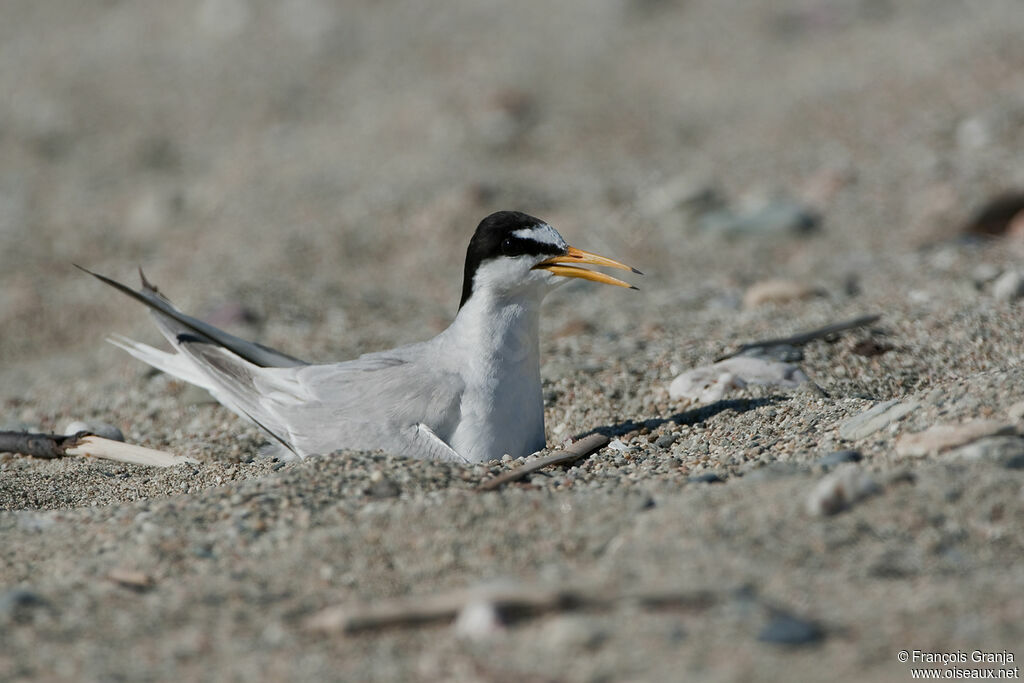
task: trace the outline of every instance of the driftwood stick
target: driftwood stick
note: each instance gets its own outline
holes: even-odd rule
[[[0,435],[0,452],[18,453],[35,457],[51,459],[69,456],[89,456],[117,461],[157,467],[168,467],[184,463],[195,463],[194,459],[165,452],[103,438],[84,432],[69,436],[35,433],[3,431]]]
[[[845,331],[872,324],[882,317],[878,315],[866,315],[850,320],[831,324],[805,332],[786,337],[767,339],[740,345],[736,350],[716,358],[715,362],[722,361],[740,354],[751,349],[784,345],[801,346],[815,340]]]
[[[170,467],[185,463],[196,463],[197,461],[189,457],[176,455],[167,452],[107,439],[92,435],[88,435],[81,439],[78,444],[67,450],[67,455],[78,455],[89,456],[122,462],[157,467]]]
[[[405,627],[452,620],[469,604],[480,602],[491,604],[500,612],[510,616],[536,615],[554,611],[577,609],[609,609],[617,603],[632,602],[645,609],[703,609],[714,603],[715,596],[705,591],[683,591],[675,588],[647,589],[617,593],[597,588],[563,587],[559,588],[512,584],[460,589],[429,596],[395,598],[372,604],[337,605],[325,608],[309,617],[304,624],[307,630],[329,633],[348,633],[392,627]]]
[[[608,444],[610,440],[607,436],[595,433],[581,439],[562,450],[525,464],[515,469],[496,476],[482,483],[476,490],[478,492],[494,490],[508,483],[519,480],[536,471],[552,465],[567,464],[593,453]]]
[[[51,459],[65,457],[67,449],[76,446],[83,434],[78,434],[70,436],[12,431],[0,431],[0,452],[7,453],[16,453],[41,458]]]

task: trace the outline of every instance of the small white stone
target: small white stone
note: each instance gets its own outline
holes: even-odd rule
[[[1010,406],[1007,410],[1007,414],[1011,421],[1017,423],[1024,422],[1024,401],[1018,401]]]
[[[990,263],[982,263],[973,268],[971,272],[971,277],[974,282],[980,285],[986,284],[996,279],[1002,272],[1000,268]]]
[[[879,487],[869,474],[853,463],[845,463],[818,481],[806,500],[806,511],[813,516],[826,516],[835,514],[847,508],[856,502],[878,491]]]
[[[99,422],[88,423],[83,421],[72,421],[64,427],[63,434],[67,436],[71,436],[80,432],[88,432],[97,436],[111,440],[123,442],[125,440],[123,434],[119,428],[111,424]]]
[[[694,368],[676,377],[669,386],[669,396],[673,399],[687,398],[705,403],[721,400],[732,390],[754,384],[794,388],[810,380],[798,366],[788,363],[747,356],[736,356],[711,365]]]
[[[963,120],[957,125],[955,133],[956,143],[961,150],[969,152],[976,152],[991,144],[993,136],[991,126],[980,116],[975,116]]]
[[[897,441],[895,449],[899,456],[920,457],[956,448],[987,437],[1014,434],[1015,430],[1013,426],[999,421],[989,420],[975,420],[960,424],[946,424],[936,425],[921,432],[906,434]]]
[[[1016,301],[1024,296],[1024,275],[1019,271],[1011,270],[1004,273],[999,277],[995,281],[992,288],[992,294],[997,300],[1009,302]]]
[[[543,642],[553,650],[561,652],[570,651],[592,651],[596,649],[610,636],[604,626],[592,618],[584,615],[560,615],[553,618],[542,626]]]
[[[457,637],[477,641],[486,640],[502,632],[504,627],[499,611],[493,603],[485,600],[474,600],[467,603],[460,611],[453,628]]]
[[[749,287],[743,297],[743,308],[753,308],[766,303],[782,304],[810,298],[822,294],[821,290],[805,283],[793,280],[783,279],[771,279],[758,282]]]
[[[80,432],[86,431],[90,431],[89,425],[81,421],[72,421],[66,425],[62,433],[67,436],[71,436]]]
[[[843,423],[839,430],[839,436],[846,440],[857,440],[867,437],[890,425],[894,425],[899,420],[919,407],[918,402],[913,400],[903,401],[891,400],[878,404]],[[900,430],[897,425],[894,431]]]

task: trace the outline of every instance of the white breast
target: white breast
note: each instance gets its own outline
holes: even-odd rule
[[[460,311],[452,326],[438,338],[446,356],[457,359],[465,387],[461,402],[461,414],[456,428],[450,439],[450,445],[466,459],[476,462],[499,458],[506,454],[520,458],[545,446],[543,403],[541,388],[538,335],[540,303],[531,292],[516,299],[481,296],[473,296]]]

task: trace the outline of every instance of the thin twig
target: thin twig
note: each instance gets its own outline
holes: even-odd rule
[[[496,476],[484,482],[476,488],[478,492],[494,490],[508,483],[519,480],[536,471],[552,465],[567,464],[586,456],[606,446],[610,440],[607,436],[595,433],[581,439],[562,450],[525,464],[515,469]]]
[[[60,458],[68,456],[89,456],[117,461],[157,467],[168,467],[184,463],[192,463],[197,462],[190,458],[152,449],[103,438],[84,432],[69,436],[23,432],[4,431],[0,433],[0,452],[18,453],[30,456],[49,459]]]
[[[846,321],[827,325],[823,327],[800,333],[787,337],[776,338],[757,341],[740,345],[736,350],[716,358],[714,362],[719,362],[738,355],[750,349],[785,345],[796,346],[801,346],[818,339],[852,329],[872,324],[882,317],[879,315],[867,315]]]
[[[459,589],[429,596],[404,597],[367,604],[336,605],[324,608],[307,619],[304,626],[309,630],[330,633],[348,633],[392,627],[404,627],[453,619],[470,603],[484,602],[508,616],[536,615],[554,611],[577,609],[609,609],[617,603],[630,602],[647,609],[701,609],[710,606],[716,597],[705,591],[685,591],[673,588],[651,588],[635,591],[612,592],[606,589],[569,586],[552,588],[544,586],[511,584]]]

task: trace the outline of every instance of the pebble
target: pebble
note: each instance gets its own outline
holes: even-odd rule
[[[400,496],[401,492],[400,486],[390,479],[381,475],[375,479],[371,476],[371,486],[369,492],[370,497],[381,499],[386,498],[392,498]],[[373,473],[375,474],[379,473],[379,470]]]
[[[994,138],[992,127],[984,116],[976,115],[964,119],[957,124],[955,131],[955,138],[957,146],[963,151],[972,152],[977,152],[990,145]]]
[[[63,434],[69,436],[85,431],[106,439],[117,441],[124,442],[124,436],[121,430],[112,424],[100,422],[73,421],[64,426]]]
[[[561,615],[550,620],[543,628],[544,634],[542,640],[555,650],[593,650],[597,648],[607,639],[609,634],[606,629],[592,618],[579,615]]]
[[[979,287],[993,281],[1000,276],[1002,272],[1000,268],[990,263],[982,263],[973,268],[971,272],[971,278]]]
[[[915,400],[900,401],[895,399],[877,404],[866,411],[844,422],[840,427],[839,434],[842,439],[854,441],[864,438],[880,430],[915,410],[919,409],[919,403]]]
[[[815,644],[823,640],[825,634],[822,628],[814,622],[796,617],[788,613],[775,611],[758,635],[758,640],[765,643],[790,646],[798,646]]]
[[[879,486],[866,472],[854,463],[844,463],[817,482],[806,500],[806,509],[811,516],[824,516],[833,515],[849,507],[855,503],[879,491]]]
[[[154,581],[151,576],[140,571],[127,568],[115,568],[108,573],[107,577],[110,581],[127,588],[142,592],[153,587]]]
[[[456,637],[474,641],[482,641],[490,639],[504,631],[505,627],[499,611],[492,602],[484,600],[472,600],[461,609],[454,623],[453,628]]]
[[[959,424],[944,424],[932,426],[924,431],[901,436],[894,446],[897,455],[908,457],[922,457],[929,454],[946,451],[988,437],[1012,434],[1016,431],[1013,426],[1000,421],[990,420],[975,420]]]
[[[666,434],[658,437],[654,442],[654,446],[660,449],[666,449],[672,446],[677,439],[677,436],[673,434]]]
[[[1002,435],[982,438],[953,450],[950,456],[970,460],[984,460],[1001,464],[1011,469],[1016,469],[1021,466],[1011,464],[1019,461],[1024,463],[1024,438],[1014,435]]]
[[[780,278],[775,278],[757,282],[749,287],[746,291],[743,298],[743,307],[749,309],[765,304],[783,304],[808,299],[823,294],[822,290],[806,283],[795,280]]]
[[[692,483],[722,483],[726,480],[717,473],[709,472],[691,476],[687,480]]]
[[[1011,270],[1004,273],[995,280],[992,287],[992,294],[997,300],[1007,302],[1012,302],[1024,297],[1024,273],[1015,270]]]
[[[49,606],[49,602],[39,595],[27,589],[13,588],[0,593],[0,623],[9,624],[21,624],[30,622],[35,611]]]
[[[698,401],[708,403],[720,400],[733,389],[740,389],[750,384],[795,388],[808,381],[808,377],[798,366],[788,363],[747,356],[736,356],[711,365],[695,368],[681,374],[672,381],[669,387],[669,394],[672,399],[687,398]]]
[[[820,458],[816,463],[824,468],[829,469],[841,464],[857,462],[861,461],[863,458],[862,454],[856,450],[838,450],[830,453]]]
[[[1024,454],[1019,454],[1011,457],[1001,464],[1006,468],[1009,469],[1024,469]]]
[[[1011,421],[1017,423],[1024,422],[1024,401],[1018,401],[1010,406],[1007,410],[1007,414]]]

